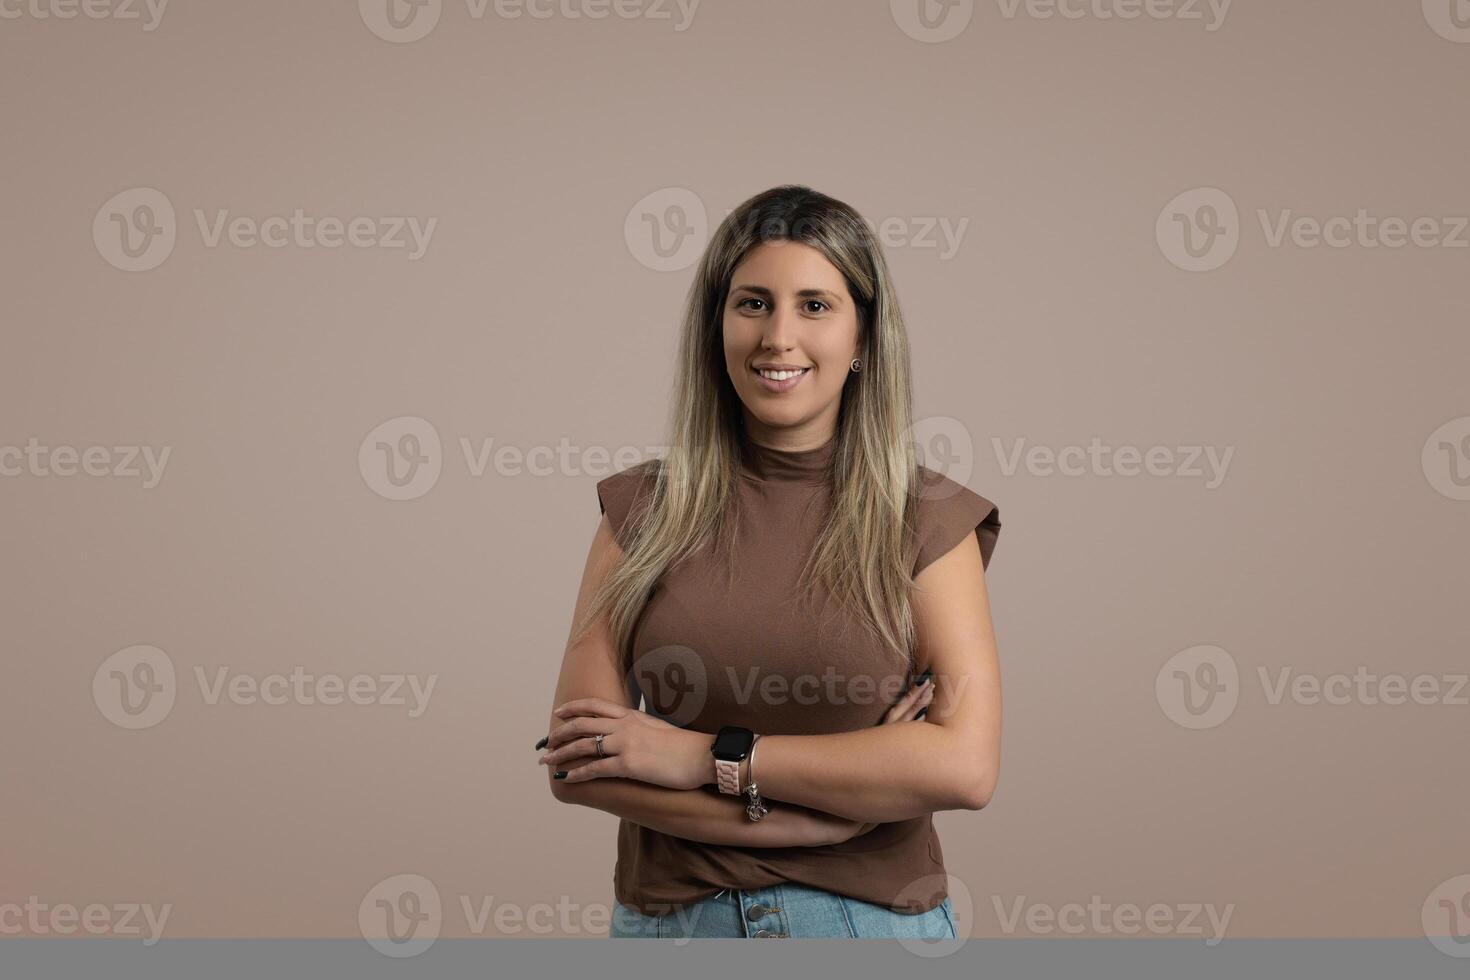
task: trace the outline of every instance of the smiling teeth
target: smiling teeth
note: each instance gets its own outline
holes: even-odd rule
[[[758,372],[765,378],[776,381],[782,381],[802,374],[809,369],[805,369],[794,371],[770,371],[758,368]]]

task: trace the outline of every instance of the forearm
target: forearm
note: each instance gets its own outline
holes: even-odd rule
[[[745,812],[745,798],[722,794],[707,788],[688,790],[672,789],[626,778],[608,777],[557,786],[555,793],[558,800],[602,810],[664,834],[711,844],[753,847],[812,846],[834,842],[802,807],[773,805],[766,817],[757,822],[750,821]]]
[[[853,731],[818,735],[763,735],[758,742],[753,768],[762,796],[783,800],[852,820],[877,823],[904,820],[943,810],[978,809],[986,774],[978,771],[980,753],[957,746],[955,732],[925,721],[908,721]]]

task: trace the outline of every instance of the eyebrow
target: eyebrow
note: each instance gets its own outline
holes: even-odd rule
[[[828,290],[815,288],[808,288],[797,291],[796,296],[800,298],[825,298],[830,300],[835,304],[840,304],[842,298]],[[768,298],[773,297],[773,293],[768,289],[762,286],[747,284],[732,286],[731,292],[746,291]]]

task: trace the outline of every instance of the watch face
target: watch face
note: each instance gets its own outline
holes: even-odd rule
[[[720,729],[711,750],[715,758],[724,761],[739,761],[746,757],[753,742],[753,733],[747,729],[731,726],[725,726]]]

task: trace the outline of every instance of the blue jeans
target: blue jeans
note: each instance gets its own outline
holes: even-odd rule
[[[784,882],[767,888],[749,891],[726,889],[704,900],[674,907],[661,916],[646,916],[615,900],[609,937],[712,938],[957,938],[949,897],[927,912],[911,915],[853,898],[790,882]]]

